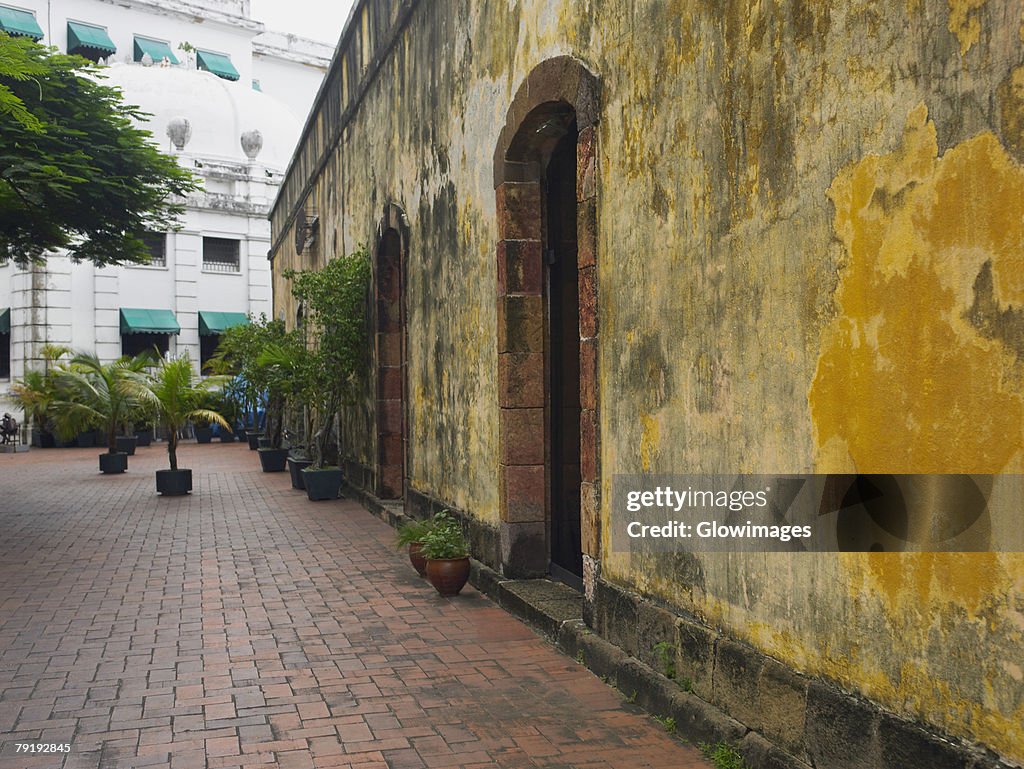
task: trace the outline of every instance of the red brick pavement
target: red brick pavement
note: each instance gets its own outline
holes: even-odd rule
[[[39,450],[0,458],[0,740],[5,742],[0,768],[61,766],[60,760],[12,756],[11,741],[71,742],[68,769],[107,767],[215,768],[276,766],[291,769],[345,767],[405,769],[470,767],[620,769],[708,767],[696,751],[676,741],[585,669],[565,657],[470,587],[458,599],[440,599],[392,547],[393,530],[351,501],[312,503],[290,487],[287,474],[261,474],[256,455],[243,445],[182,446],[182,463],[194,469],[195,492],[188,498],[157,498],[152,471],[166,465],[162,446],[139,449],[125,476],[99,476],[95,449]]]

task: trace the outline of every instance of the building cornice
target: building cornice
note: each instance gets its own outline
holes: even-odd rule
[[[200,22],[210,22],[250,32],[255,35],[265,32],[265,25],[240,13],[233,12],[231,8],[236,3],[224,2],[224,10],[217,9],[181,0],[100,0],[108,4],[129,8],[141,9],[150,13]]]
[[[314,67],[325,72],[330,65],[333,48],[323,43],[291,34],[270,31],[266,31],[253,40],[252,48],[254,56],[278,59]]]

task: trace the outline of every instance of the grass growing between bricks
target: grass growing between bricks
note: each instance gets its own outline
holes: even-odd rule
[[[697,746],[714,765],[716,769],[750,769],[736,749],[727,743],[721,742],[714,745],[702,743]]]

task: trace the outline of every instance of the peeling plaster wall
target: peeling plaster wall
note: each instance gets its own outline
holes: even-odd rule
[[[496,526],[498,447],[495,224],[492,154],[512,96],[531,70],[546,58],[571,53],[600,77],[598,238],[602,497],[609,500],[612,474],[643,472],[1022,472],[1024,322],[1021,315],[1024,231],[1024,52],[1020,3],[961,0],[908,2],[609,0],[437,0],[417,4],[320,171],[314,161],[331,134],[327,110],[317,118],[274,212],[276,308],[294,318],[281,268],[302,266],[373,241],[386,202],[401,205],[411,224],[407,268],[411,487]],[[609,553],[606,524],[601,576],[693,614],[796,668],[837,682],[895,710],[1024,760],[1024,555],[713,555],[659,560]],[[405,3],[364,2],[351,32],[363,45],[337,69],[338,91],[351,94]],[[321,217],[316,253],[295,257],[288,216],[311,175],[310,202]],[[345,442],[357,461],[374,464],[370,389],[362,415],[348,420]]]

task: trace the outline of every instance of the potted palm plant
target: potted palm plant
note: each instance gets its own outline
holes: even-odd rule
[[[318,271],[285,271],[284,276],[292,281],[292,293],[305,307],[302,330],[305,338],[306,358],[301,386],[301,397],[312,418],[312,428],[307,437],[311,450],[312,466],[301,471],[308,498],[312,500],[336,499],[344,477],[340,467],[327,464],[334,432],[334,422],[342,404],[353,403],[359,390],[359,378],[365,372],[368,347],[368,294],[370,275],[370,264],[367,250],[361,245],[355,252],[333,259]]]
[[[31,423],[33,445],[43,448],[52,448],[56,445],[55,436],[56,429],[52,418],[51,405],[55,397],[55,389],[54,378],[62,366],[60,362],[63,357],[70,354],[70,349],[63,346],[47,344],[42,348],[43,370],[27,370],[22,378],[15,382],[11,387],[11,394],[14,401],[23,411],[26,421]]]
[[[107,453],[99,456],[100,471],[109,474],[126,472],[129,454],[119,450],[117,443],[119,430],[139,404],[130,380],[153,362],[148,352],[132,358],[123,357],[111,363],[102,364],[96,355],[89,353],[79,353],[72,358],[68,365],[57,372],[54,379],[57,395],[52,405],[59,433],[63,438],[100,427],[106,439]]]
[[[462,532],[461,525],[446,509],[434,515],[430,529],[423,535],[421,552],[426,559],[426,576],[441,596],[456,596],[467,582],[470,572],[469,546]]]
[[[270,423],[278,421],[284,423],[284,415],[290,407],[300,406],[305,416],[310,414],[301,401],[309,385],[309,369],[313,360],[306,351],[301,330],[286,333],[281,340],[270,343],[259,355],[258,364],[263,370],[263,378],[267,383],[268,403],[274,404],[274,408],[268,409],[268,416],[280,407],[282,416],[270,416]],[[305,485],[301,471],[312,464],[307,454],[303,437],[296,443],[294,433],[282,430],[282,434],[287,432],[290,445],[285,454],[293,488],[304,489]],[[269,447],[260,448],[262,460]],[[304,424],[303,436],[309,434],[308,425]]]
[[[194,373],[190,359],[187,354],[182,357],[162,360],[155,372],[148,376],[139,375],[132,378],[134,392],[142,401],[150,404],[156,411],[168,432],[168,454],[170,469],[156,471],[156,485],[158,493],[167,496],[177,496],[189,493],[192,489],[192,470],[178,468],[177,453],[179,431],[190,421],[203,421],[215,423],[226,428],[228,423],[219,413],[204,406],[210,393],[223,385],[225,378],[217,376],[200,379]]]

